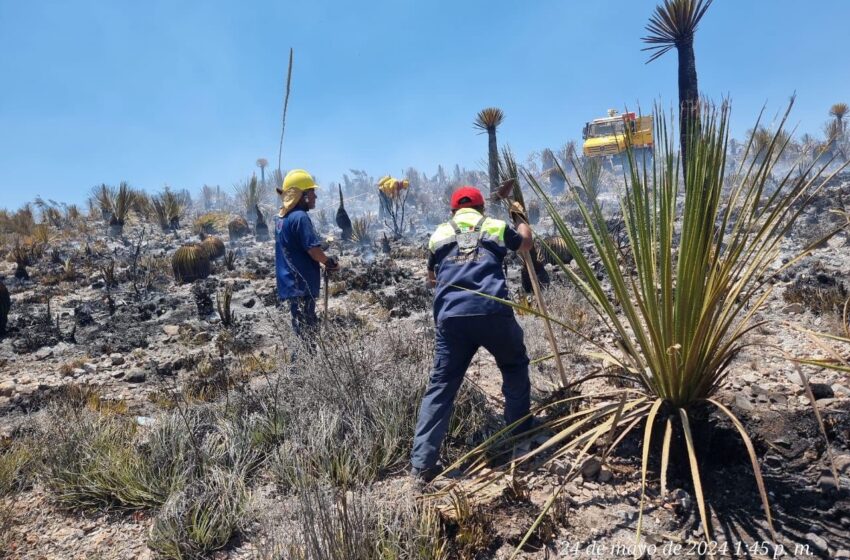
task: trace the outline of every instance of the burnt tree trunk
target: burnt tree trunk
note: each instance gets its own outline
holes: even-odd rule
[[[694,131],[699,113],[699,98],[697,77],[693,44],[693,36],[677,45],[678,55],[678,84],[680,115],[680,143],[683,177],[686,177],[688,164],[688,145],[691,135]]]
[[[488,139],[488,148],[489,172],[490,192],[491,196],[498,191],[499,187],[498,155],[498,151],[496,133],[496,127],[487,127]]]

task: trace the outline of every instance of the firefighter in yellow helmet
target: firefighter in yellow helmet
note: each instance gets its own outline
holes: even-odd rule
[[[315,309],[320,290],[320,263],[329,271],[337,270],[338,266],[337,260],[325,254],[308,213],[316,204],[318,186],[311,175],[305,170],[295,169],[286,174],[282,186],[276,190],[282,198],[282,205],[275,221],[275,256],[278,299],[289,303],[294,332],[312,347],[313,343],[311,333],[319,323]]]

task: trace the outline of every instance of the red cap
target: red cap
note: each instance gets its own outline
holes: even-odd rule
[[[469,208],[483,206],[485,202],[482,194],[477,188],[470,186],[462,186],[453,192],[451,199],[451,209],[456,210],[462,208]]]

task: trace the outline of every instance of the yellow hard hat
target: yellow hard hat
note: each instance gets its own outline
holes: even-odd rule
[[[312,189],[317,189],[318,187],[313,178],[308,172],[302,169],[295,169],[288,172],[284,179],[282,189],[284,192],[291,188],[295,188],[300,191],[304,191]]]
[[[387,182],[392,180],[393,179],[389,176],[385,176],[380,179],[379,179],[377,184],[380,186],[382,186]]]

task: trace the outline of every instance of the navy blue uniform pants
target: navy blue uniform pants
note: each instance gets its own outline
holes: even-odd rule
[[[315,344],[314,336],[319,322],[316,312],[316,302],[314,297],[307,295],[307,296],[288,298],[290,308],[292,328],[296,335],[311,346]]]
[[[477,350],[482,346],[493,355],[502,375],[502,390],[505,401],[504,417],[508,425],[529,413],[530,400],[529,361],[523,341],[523,331],[512,314],[445,318],[437,327],[435,357],[428,387],[421,403],[414,440],[411,461],[413,467],[419,469],[429,469],[435,466],[439,457],[439,451],[448,429],[455,398],[468,367]],[[514,429],[518,432],[528,429],[531,424],[530,419]]]

